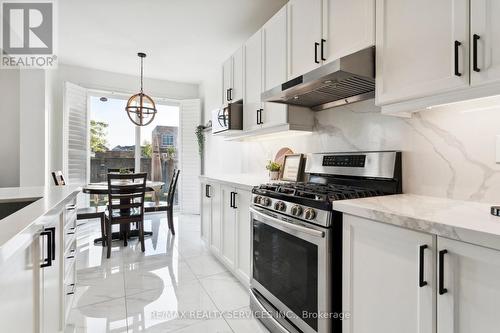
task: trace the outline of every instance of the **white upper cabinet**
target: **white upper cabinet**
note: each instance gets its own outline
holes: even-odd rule
[[[245,68],[244,78],[245,77],[244,109],[243,130],[250,130],[262,127],[259,120],[262,107],[261,99],[261,95],[263,87],[263,70],[262,61],[263,57],[262,38],[262,30],[260,30],[250,38],[244,46]]]
[[[287,81],[287,14],[288,8],[286,5],[266,23],[263,28],[264,60],[264,86],[263,91],[271,89]],[[269,127],[286,123],[288,106],[283,104],[273,103],[264,103],[263,110],[261,111],[260,120],[262,127]]]
[[[320,48],[322,33],[322,0],[290,0],[288,4],[289,30],[289,72],[288,78],[292,79],[320,66],[321,60]]]
[[[327,63],[371,46],[375,45],[375,0],[323,0],[323,36],[322,45],[324,62]]]
[[[223,72],[223,104],[240,100],[243,98],[243,87],[244,83],[243,72],[244,60],[243,47],[241,47],[231,57],[224,62],[222,70]]]
[[[498,332],[500,325],[499,309],[500,305],[500,251],[490,249],[444,238],[438,238],[438,271],[443,274],[438,276],[438,294],[437,298],[438,310],[438,333],[461,333],[484,332]]]
[[[471,27],[470,31],[471,49],[471,86],[477,86],[500,81],[500,1],[496,0],[471,0]]]
[[[445,0],[441,1],[429,0],[377,0],[376,5],[376,71],[376,104],[381,105],[435,94],[467,87],[469,83],[469,0]]]
[[[244,51],[242,45],[236,52],[233,56],[233,83],[232,87],[231,96],[232,101],[238,101],[243,99],[244,92],[243,88],[244,84]]]
[[[230,96],[230,90],[232,86],[233,59],[233,57],[228,58],[223,64],[222,73],[223,71],[223,104],[226,104],[231,101]]]

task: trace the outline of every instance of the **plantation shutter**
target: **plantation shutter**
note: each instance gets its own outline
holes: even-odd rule
[[[89,133],[88,126],[87,101],[87,90],[84,88],[69,82],[65,82],[64,103],[64,138],[63,143],[64,165],[64,174],[68,184],[83,185],[87,183],[88,161],[88,148],[89,142],[88,137]]]
[[[200,99],[194,99],[192,100],[185,100],[181,101],[180,110],[180,191],[180,208],[183,213],[194,214],[200,214],[200,187],[199,178],[201,171],[201,163],[195,131],[196,127],[200,124],[201,118]]]

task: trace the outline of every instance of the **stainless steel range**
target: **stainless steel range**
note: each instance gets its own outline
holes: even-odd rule
[[[401,170],[401,153],[393,151],[379,152],[308,154],[305,169],[307,182],[299,183],[284,183],[264,184],[254,188],[251,208],[252,232],[252,257],[251,308],[259,319],[273,332],[340,333],[342,312],[342,214],[332,210],[332,201],[402,193]]]

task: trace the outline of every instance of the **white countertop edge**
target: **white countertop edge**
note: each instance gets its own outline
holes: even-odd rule
[[[268,178],[264,176],[247,174],[234,174],[230,175],[203,175],[199,176],[201,181],[210,181],[229,185],[238,188],[250,191],[252,188],[261,184],[269,182]]]
[[[409,194],[396,195],[337,201],[333,203],[333,209],[348,214],[405,228],[478,245],[500,250],[500,218],[490,215],[490,204],[464,201]]]
[[[62,209],[61,205],[63,205],[75,197],[79,194],[82,188],[75,186],[69,186],[65,187],[52,187],[4,188],[0,188],[0,200],[11,200],[32,198],[42,196],[42,198],[1,220],[0,221],[0,228],[2,228],[0,235],[0,264],[6,261],[15,253],[27,247],[36,236],[43,228],[43,217],[48,214],[57,209]]]

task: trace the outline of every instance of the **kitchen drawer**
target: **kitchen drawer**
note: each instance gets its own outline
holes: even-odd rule
[[[65,229],[64,232],[63,236],[64,242],[64,253],[66,254],[69,250],[70,248],[76,240],[76,227],[70,227],[72,228]]]

